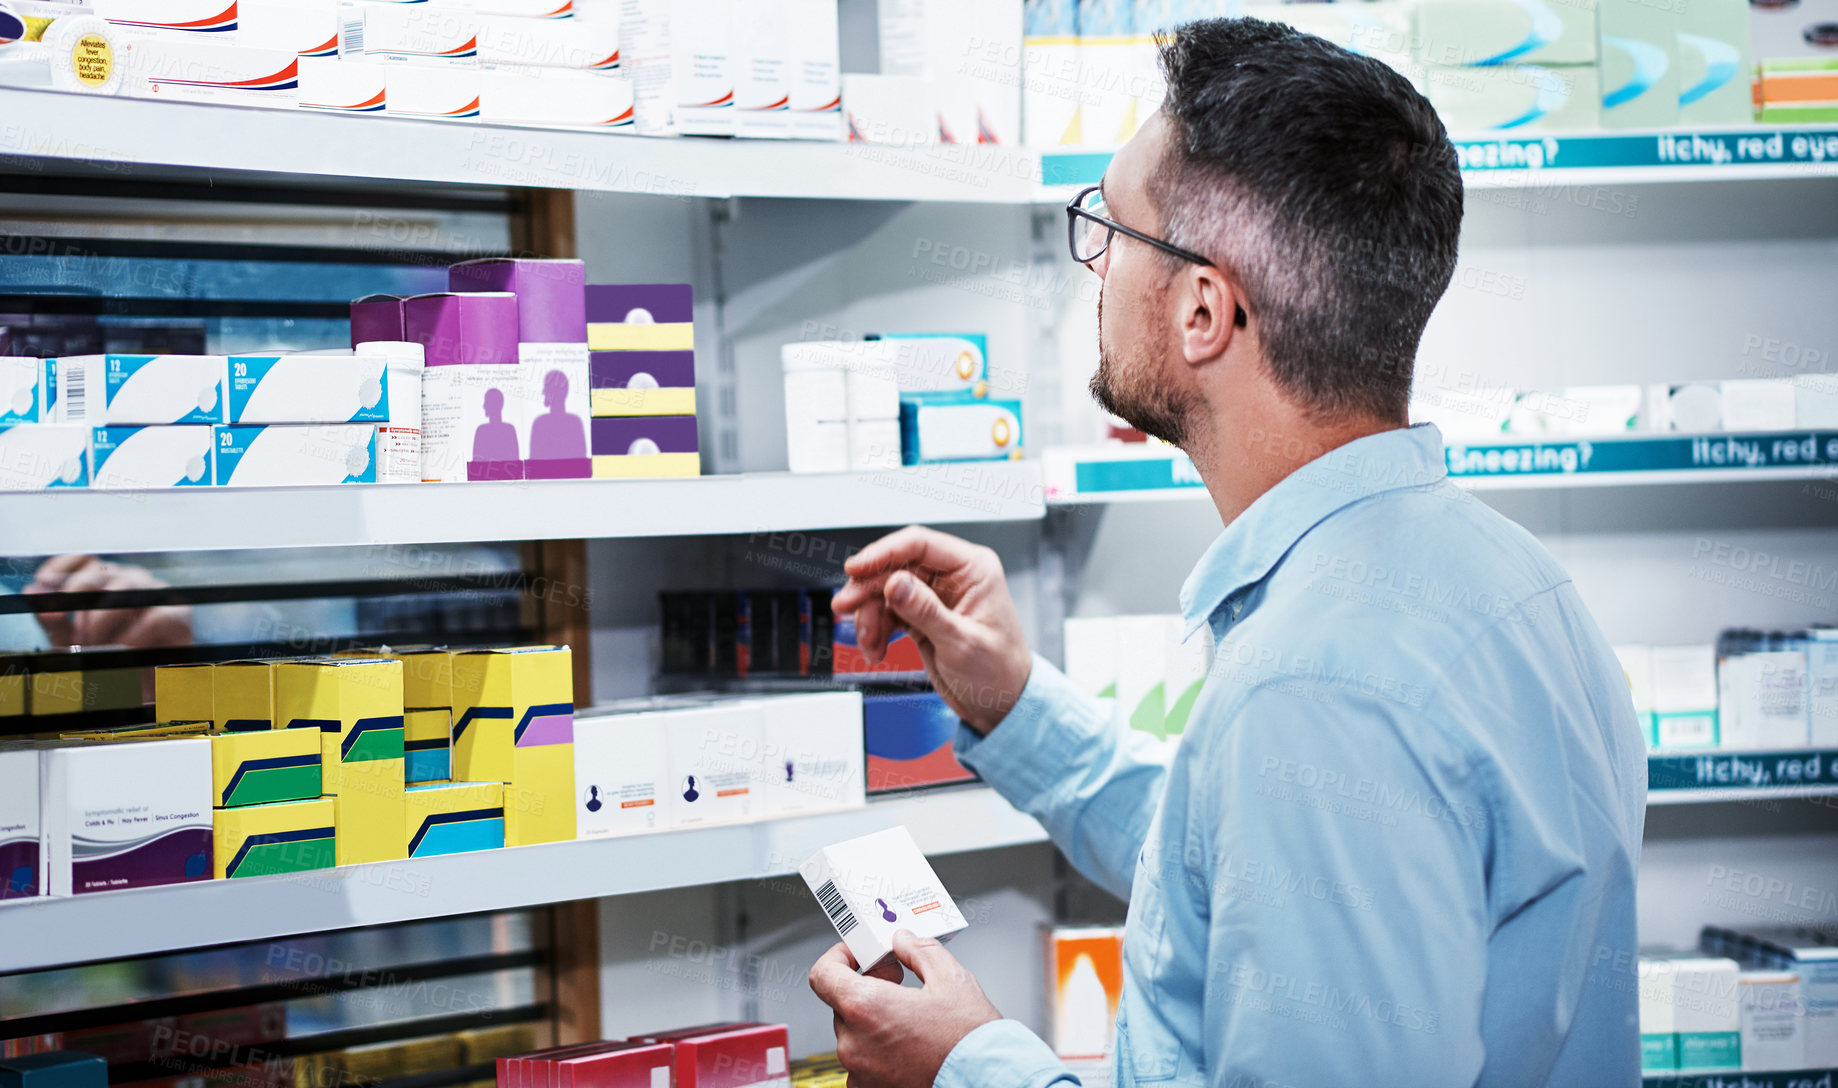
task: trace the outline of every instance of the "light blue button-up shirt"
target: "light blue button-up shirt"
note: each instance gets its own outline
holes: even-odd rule
[[[1268,491],[1227,527],[1186,581],[1180,604],[1191,635],[1210,625],[1217,649],[1180,746],[1171,755],[1037,659],[1022,699],[986,740],[964,731],[958,750],[1009,801],[1039,819],[1081,872],[1129,901],[1114,1068],[1117,1084],[1207,1084],[1221,1088],[1638,1084],[1635,887],[1646,788],[1643,742],[1623,672],[1564,571],[1532,536],[1446,481],[1440,433],[1425,425],[1364,437],[1311,462]],[[982,1026],[954,1048],[935,1082],[946,1088],[1003,1088],[1075,1082],[1044,1044],[1011,1019]]]

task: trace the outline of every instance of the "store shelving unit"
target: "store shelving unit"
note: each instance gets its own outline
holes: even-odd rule
[[[307,933],[792,874],[799,862],[824,845],[904,824],[927,854],[944,854],[1045,841],[1040,824],[1013,809],[988,788],[974,786],[872,802],[865,808],[755,822],[343,867],[298,874],[212,881],[70,897],[7,901],[0,905],[0,924],[10,935],[30,934],[32,939],[0,941],[0,973]]]
[[[1445,440],[1455,484],[1474,490],[1540,489],[1716,483],[1744,484],[1778,480],[1820,480],[1838,478],[1838,432],[1807,430],[1792,432],[1646,435],[1610,438],[1492,439],[1477,441]],[[1175,499],[1205,499],[1207,494],[1185,453],[1170,448],[1106,448],[1047,450],[1044,456],[1046,502],[1051,505]]]
[[[391,118],[361,117],[0,88],[0,112],[28,120],[0,129],[0,154],[82,161],[390,180],[641,193],[682,199],[731,196],[974,202],[1004,204],[1055,203],[1103,176],[1110,150],[1045,151],[980,145],[915,147],[771,140],[667,139]],[[1457,138],[1469,186],[1496,188],[1838,177],[1838,125]]]
[[[1648,805],[1662,805],[1799,798],[1838,795],[1838,750],[1814,749],[1745,752],[1710,749],[1699,751],[1668,751],[1648,756]]]
[[[1833,1083],[1838,1070],[1823,1069],[1790,1071],[1709,1073],[1685,1073],[1661,1076],[1647,1076],[1642,1079],[1642,1088],[1739,1088],[1822,1088]]]
[[[1037,520],[1044,515],[1040,469],[1033,462],[1000,462],[840,474],[757,473],[667,479],[529,481],[398,485],[343,485],[279,488],[175,488],[157,492],[57,491],[7,495],[8,517],[0,522],[0,555],[39,555],[73,551],[133,552],[455,542],[493,536],[532,540],[738,534],[893,525]]]

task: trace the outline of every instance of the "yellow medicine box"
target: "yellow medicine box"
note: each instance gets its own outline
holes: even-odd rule
[[[405,779],[409,783],[444,781],[451,778],[450,740],[451,712],[445,707],[424,709],[409,709],[404,711]]]
[[[500,848],[505,845],[504,786],[498,782],[440,782],[412,785],[406,791],[408,850],[410,858]]]
[[[505,782],[506,846],[571,840],[575,837],[574,798],[572,657],[568,647],[537,646],[456,652],[453,657],[452,774],[456,780]]]
[[[218,729],[225,731],[262,730],[275,728],[273,694],[273,665],[268,661],[244,660],[218,663],[210,669],[214,721]]]
[[[139,667],[80,668],[60,662],[56,669],[32,670],[28,680],[28,710],[35,716],[142,707],[142,679]]]
[[[213,813],[215,874],[218,879],[307,871],[332,867],[335,858],[333,804],[329,798],[214,809]]]
[[[643,324],[623,322],[590,322],[587,326],[588,348],[592,351],[689,351],[694,349],[693,322],[660,322]]]
[[[213,805],[217,807],[235,807],[319,798],[322,793],[321,767],[322,737],[312,730],[297,730],[269,730],[222,733],[212,735]]]
[[[401,859],[407,856],[406,816],[403,761],[400,757],[340,763],[333,756],[335,741],[330,734],[320,734],[324,739],[323,788],[334,805],[334,824],[337,829],[337,865],[344,865]]]
[[[345,763],[374,759],[401,759],[403,722],[402,663],[390,658],[342,658],[282,661],[274,663],[275,724],[282,728],[315,728],[327,737],[338,737],[337,760]],[[327,751],[328,764],[335,758]]]
[[[213,664],[179,664],[155,667],[154,674],[155,711],[156,720],[163,723],[192,722],[214,722],[213,699]]]

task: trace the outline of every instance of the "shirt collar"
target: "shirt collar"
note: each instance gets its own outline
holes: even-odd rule
[[[1436,483],[1446,477],[1441,435],[1432,423],[1379,432],[1347,443],[1300,467],[1259,497],[1227,527],[1203,555],[1181,589],[1180,600],[1187,636],[1191,636],[1240,590],[1262,580],[1307,531],[1341,509],[1376,493]]]

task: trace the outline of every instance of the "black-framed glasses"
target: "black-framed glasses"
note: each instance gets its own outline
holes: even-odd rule
[[[1201,255],[1126,226],[1108,217],[1101,185],[1092,185],[1080,191],[1066,205],[1069,247],[1075,261],[1088,265],[1103,256],[1115,234],[1121,233],[1186,261],[1208,267],[1217,267],[1211,260]],[[1244,328],[1248,317],[1241,305],[1235,308],[1234,321],[1237,327]]]

